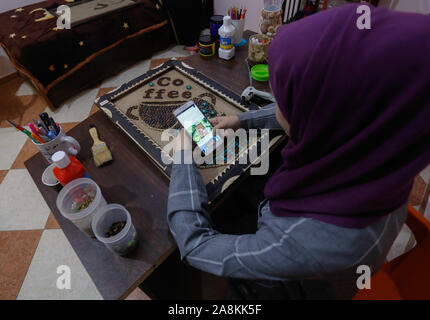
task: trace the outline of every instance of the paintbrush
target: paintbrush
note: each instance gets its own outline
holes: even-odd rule
[[[44,141],[39,141],[34,137],[32,135],[32,133],[31,133],[27,130],[21,126],[17,124],[16,125],[13,121],[7,120],[6,121],[14,127],[15,127],[15,129],[20,131],[27,135],[32,141],[38,144],[40,143],[44,143]]]
[[[94,142],[93,146],[92,147],[92,152],[95,164],[98,167],[112,160],[112,155],[105,142],[104,142],[99,139],[96,127],[92,124],[90,124],[90,127],[89,132]]]

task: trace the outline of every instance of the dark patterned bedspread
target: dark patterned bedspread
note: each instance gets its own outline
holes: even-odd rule
[[[56,80],[63,78],[90,60],[99,53],[110,48],[123,39],[164,26],[167,22],[164,12],[150,0],[137,0],[137,4],[108,14],[104,16],[76,26],[69,29],[57,29],[57,17],[51,16],[49,10],[55,10],[61,4],[70,5],[79,0],[50,0],[9,11],[0,14],[0,43],[11,57],[13,63],[29,72],[30,77],[35,78],[47,92]]]

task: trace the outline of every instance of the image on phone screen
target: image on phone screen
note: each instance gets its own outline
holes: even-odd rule
[[[198,146],[206,155],[211,153],[215,148],[221,140],[221,139],[218,135],[214,136],[213,133],[213,127],[206,117],[205,117],[196,104],[192,100],[174,111],[174,113],[178,120],[193,140]]]

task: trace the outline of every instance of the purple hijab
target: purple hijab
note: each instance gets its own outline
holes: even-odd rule
[[[396,12],[385,9],[371,7],[371,30],[359,30],[355,24],[359,16],[356,12],[357,4],[351,4],[319,13],[281,28],[269,49],[270,82],[280,110],[290,125],[290,140],[282,152],[283,164],[271,178],[265,188],[265,195],[270,201],[270,209],[276,216],[291,217],[307,217],[343,227],[362,228],[407,203],[415,176],[430,163],[430,16]]]

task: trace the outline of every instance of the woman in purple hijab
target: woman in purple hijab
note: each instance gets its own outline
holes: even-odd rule
[[[222,276],[252,280],[247,288],[258,298],[264,286],[264,297],[315,298],[351,298],[357,290],[358,267],[365,265],[373,274],[380,267],[406,218],[408,197],[415,176],[430,163],[430,16],[397,12],[371,7],[371,29],[358,29],[357,22],[359,16],[356,3],[316,14],[280,28],[269,49],[270,83],[277,103],[253,112],[246,112],[236,117],[219,117],[212,121],[216,128],[255,128],[284,129],[290,138],[282,153],[282,164],[268,182],[264,190],[265,200],[259,205],[258,228],[256,234],[232,235],[220,233],[213,229],[207,209],[207,194],[201,177],[194,165],[173,164],[168,207],[168,222],[184,261],[202,270]],[[178,135],[175,157],[180,158],[190,151],[191,144],[187,135]],[[291,291],[293,283],[299,290]]]

